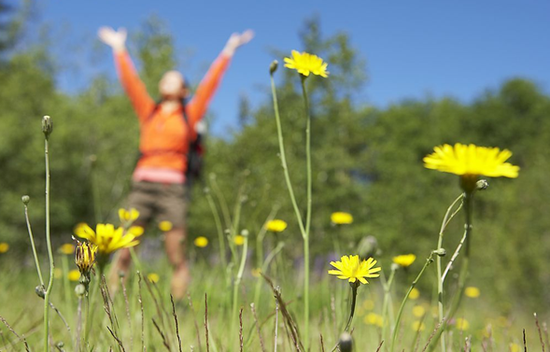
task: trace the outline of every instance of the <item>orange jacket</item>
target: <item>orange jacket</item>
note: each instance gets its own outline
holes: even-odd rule
[[[138,163],[134,175],[134,180],[145,180],[155,182],[168,182],[181,183],[187,167],[186,155],[188,150],[190,138],[194,138],[196,123],[202,119],[220,81],[230,62],[230,57],[221,53],[211,66],[208,72],[200,83],[191,101],[186,104],[186,115],[189,123],[189,127],[183,119],[181,109],[170,113],[165,113],[159,108],[155,109],[155,102],[148,93],[144,84],[140,79],[127,52],[123,51],[115,54],[115,61],[121,84],[129,97],[138,117],[140,125],[140,150],[143,154]],[[162,175],[173,175],[167,178]]]

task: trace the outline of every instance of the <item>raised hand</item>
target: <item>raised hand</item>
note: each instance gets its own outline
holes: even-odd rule
[[[246,30],[245,32],[241,33],[233,33],[228,40],[224,49],[224,53],[228,55],[233,55],[237,48],[248,43],[254,36],[254,31],[250,30]]]
[[[126,28],[121,28],[117,31],[110,27],[101,27],[98,31],[98,35],[101,41],[113,48],[113,50],[118,51],[125,50],[125,43],[127,36]]]

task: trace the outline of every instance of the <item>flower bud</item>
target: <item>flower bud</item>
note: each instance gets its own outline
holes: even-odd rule
[[[446,254],[446,250],[444,248],[440,248],[438,249],[433,251],[433,253],[441,257],[444,257]]]
[[[248,237],[249,235],[249,231],[247,229],[243,229],[241,232],[241,235],[244,237]]]
[[[40,285],[39,285],[35,287],[35,292],[39,297],[44,299],[46,294],[44,286]]]
[[[347,332],[345,332],[341,334],[338,344],[340,352],[350,352],[352,351],[353,343],[352,336]]]
[[[275,60],[270,64],[270,66],[269,70],[271,75],[273,75],[276,71],[278,67],[278,62],[279,61]]]
[[[394,271],[398,270],[400,266],[397,264],[396,263],[392,263],[391,266],[391,270]]]
[[[75,288],[75,294],[80,297],[85,296],[86,294],[86,288],[84,284],[78,284]]]
[[[24,205],[28,205],[28,204],[30,201],[30,197],[27,195],[23,195],[25,196],[21,196],[23,197],[21,198]]]
[[[52,132],[53,130],[53,124],[51,120],[50,116],[47,115],[43,117],[42,122],[42,130],[45,135],[45,136],[47,139]]]
[[[487,180],[483,179],[479,180],[478,180],[476,184],[476,189],[479,191],[486,190],[489,186],[489,184]]]

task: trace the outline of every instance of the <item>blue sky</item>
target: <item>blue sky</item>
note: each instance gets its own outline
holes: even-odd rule
[[[299,49],[298,32],[307,18],[318,14],[325,36],[344,30],[350,35],[352,43],[366,59],[369,82],[357,95],[359,102],[383,107],[403,99],[450,96],[467,103],[488,89],[496,88],[506,79],[519,76],[532,79],[548,93],[550,84],[550,0],[472,0],[438,1],[416,0],[388,1],[375,0],[333,1],[290,0],[268,1],[264,0],[202,1],[101,0],[87,1],[63,0],[36,0],[39,5],[40,20],[50,24],[54,30],[64,34],[66,41],[82,47],[86,42],[92,49],[97,28],[103,25],[122,26],[133,32],[152,13],[166,20],[175,37],[177,49],[192,49],[184,74],[197,81],[210,61],[215,58],[232,32],[251,28],[256,31],[256,39],[237,53],[211,106],[216,118],[213,132],[221,136],[236,123],[239,94],[247,94],[255,105],[266,99],[262,89],[269,84],[267,69],[272,59],[269,48],[285,50]],[[109,51],[103,56],[90,58],[80,50],[71,53],[63,58],[84,73],[76,77],[70,69],[61,72],[58,82],[63,89],[70,91],[83,87],[93,74],[99,71],[115,75]],[[88,69],[90,59],[97,69]]]

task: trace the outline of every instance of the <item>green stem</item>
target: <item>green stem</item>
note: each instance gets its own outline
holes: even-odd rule
[[[385,284],[383,284],[384,292],[384,299],[382,309],[383,324],[382,327],[382,338],[386,340],[386,332],[387,328],[386,328],[390,321],[389,317],[389,313],[388,304],[390,304],[391,298],[391,289],[397,268],[395,265],[392,265],[391,270],[390,276]]]
[[[246,262],[247,257],[248,243],[248,236],[245,236],[244,241],[240,264],[238,272],[234,282],[233,293],[232,315],[231,324],[231,339],[233,339],[235,335],[235,326],[237,319],[237,314],[238,310],[237,306],[238,304],[239,288],[242,278]]]
[[[405,305],[408,299],[411,292],[414,288],[420,279],[426,269],[433,261],[434,252],[432,252],[426,261],[423,267],[415,279],[412,283],[403,299],[397,315],[397,319],[393,328],[391,346],[390,351],[393,352],[396,339],[399,328],[400,322]]]
[[[226,228],[230,228],[233,226],[228,206],[225,197],[221,191],[217,182],[215,174],[210,174],[210,178],[212,189],[218,199],[222,212],[224,219],[226,223]]]
[[[28,214],[28,207],[25,203],[24,207],[25,209],[25,216],[28,232],[30,239],[33,256],[39,279],[40,283],[42,287],[45,287],[44,281],[42,275],[38,257],[35,244],[30,222]]]
[[[346,324],[344,331],[349,331],[350,326],[353,319],[356,306],[357,291],[360,284],[357,280],[355,283],[351,283],[350,286],[351,288],[352,298],[350,310],[350,315]]]
[[[261,267],[261,273],[267,273],[267,271],[271,262],[284,247],[284,243],[283,242],[279,242],[275,249],[274,249],[269,253]],[[260,297],[262,280],[258,278],[255,290],[255,295],[254,302],[256,302],[256,306],[261,306],[259,305]]]
[[[49,313],[50,297],[54,280],[54,261],[51,241],[50,224],[50,176],[49,155],[48,136],[45,137],[45,158],[46,180],[45,198],[46,220],[46,238],[50,268],[50,275],[48,285],[45,293],[44,302],[44,351],[49,352]]]
[[[227,268],[227,262],[225,244],[225,240],[223,234],[223,230],[219,213],[216,207],[210,192],[206,192],[206,198],[212,213],[213,214],[218,236],[221,263],[223,268]]]
[[[437,290],[438,308],[439,322],[443,319],[444,312],[443,300],[443,296],[444,288],[443,290],[442,269],[442,258],[438,255],[436,259],[437,271]],[[446,228],[449,222],[460,209],[462,205],[451,215],[451,211],[457,203],[463,198],[463,194],[459,195],[447,210],[442,223],[439,234],[437,249],[442,248],[443,242],[443,235]],[[442,336],[441,341],[441,351],[444,352],[446,351],[446,345],[444,336]]]

